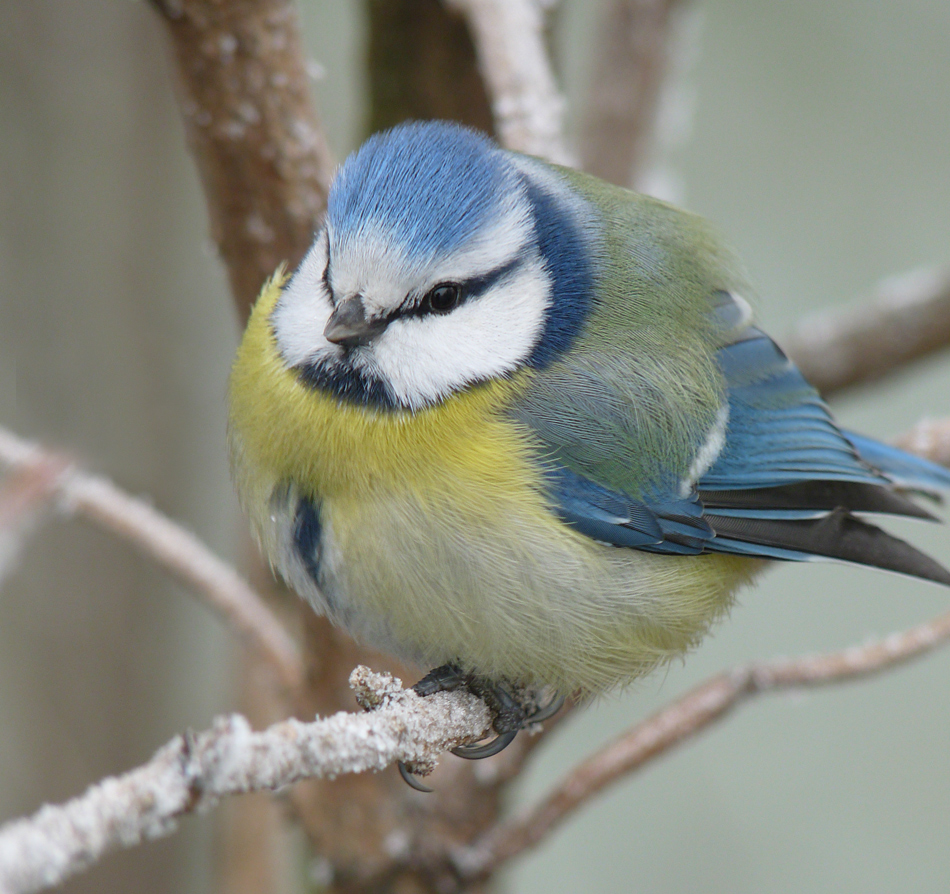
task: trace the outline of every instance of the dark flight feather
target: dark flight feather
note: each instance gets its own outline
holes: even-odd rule
[[[950,586],[950,571],[909,544],[875,526],[854,517],[847,510],[839,508],[820,518],[805,520],[746,518],[708,514],[706,518],[718,536],[752,544],[768,546],[852,562],[911,575]]]

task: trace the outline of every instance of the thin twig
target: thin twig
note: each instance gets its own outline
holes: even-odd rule
[[[574,768],[541,803],[512,820],[498,825],[477,843],[456,853],[454,863],[465,880],[487,877],[507,861],[539,843],[587,801],[619,779],[634,772],[655,757],[684,742],[744,702],[762,693],[846,682],[886,670],[920,656],[950,641],[950,612],[911,629],[868,644],[828,654],[778,662],[752,664],[717,675],[618,738]]]
[[[463,14],[469,23],[479,60],[479,67],[492,99],[492,106],[499,138],[505,147],[571,166],[575,162],[564,141],[563,128],[564,100],[557,87],[544,38],[544,8],[538,0],[447,0],[448,5]]]
[[[293,269],[307,250],[320,223],[332,167],[317,113],[311,101],[295,0],[152,0],[170,39],[185,130],[202,180],[214,236],[226,264],[238,313],[244,318],[264,278],[283,260]],[[325,797],[326,782],[302,788],[294,804],[304,830],[339,877],[364,878],[366,866],[384,867],[394,861],[384,844],[407,827],[404,801],[414,793],[389,778],[347,777],[333,783],[333,797]],[[352,696],[345,684],[345,670],[366,661],[372,653],[357,650],[350,639],[300,602],[302,650],[307,671],[295,708],[328,711],[351,705]],[[459,774],[452,789],[430,797],[440,805],[429,812],[413,814],[411,838],[416,841],[456,836],[477,817],[482,829],[495,820],[496,799],[469,772]],[[480,809],[472,811],[465,794],[478,792]],[[266,837],[256,836],[249,847],[267,848]],[[258,710],[269,720],[274,712],[257,699]],[[274,852],[268,858],[277,866],[284,860]],[[439,84],[426,83],[424,87],[438,92]],[[255,809],[241,805],[243,815]]]
[[[302,662],[296,646],[279,621],[262,599],[236,571],[212,552],[194,535],[169,519],[143,500],[128,495],[105,478],[89,474],[73,467],[60,472],[55,483],[61,505],[69,512],[79,514],[114,534],[134,544],[202,595],[252,647],[258,651],[275,673],[280,683],[291,693],[297,690],[303,678]],[[16,470],[48,464],[55,455],[0,428],[0,462]]]
[[[399,759],[419,767],[431,766],[447,749],[488,734],[491,716],[481,700],[464,692],[445,693],[423,699],[410,690],[404,692],[398,679],[360,667],[350,677],[362,703],[374,708],[371,713],[356,714],[344,712],[308,724],[292,718],[255,733],[240,714],[220,718],[205,732],[176,737],[156,753],[151,762],[121,776],[105,779],[64,805],[42,807],[35,815],[0,826],[0,894],[25,894],[51,886],[88,867],[110,851],[173,833],[182,815],[211,809],[222,797],[256,791],[277,791],[302,779],[381,770]]]
[[[826,309],[807,316],[798,323],[781,344],[810,382],[824,394],[876,380],[934,352],[950,347],[950,269],[921,269],[884,281],[870,301],[861,301],[843,308]]]

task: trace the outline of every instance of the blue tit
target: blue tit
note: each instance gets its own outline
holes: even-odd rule
[[[487,682],[595,695],[628,682],[694,646],[746,585],[774,560],[836,559],[883,568],[950,585],[950,571],[863,518],[866,513],[931,518],[907,493],[950,489],[950,471],[838,427],[818,394],[752,318],[750,285],[737,258],[705,220],[656,200],[499,147],[486,137],[453,124],[409,123],[371,138],[341,166],[329,194],[325,224],[295,273],[278,272],[262,289],[236,357],[230,384],[230,451],[236,487],[269,562],[313,607],[366,643],[427,667],[447,665]]]

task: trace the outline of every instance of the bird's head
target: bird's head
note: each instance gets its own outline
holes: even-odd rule
[[[349,401],[386,408],[420,409],[475,384],[510,374],[523,365],[543,365],[568,346],[581,325],[590,296],[592,278],[584,203],[571,195],[562,178],[541,163],[502,150],[484,136],[458,126],[433,122],[407,124],[373,137],[343,163],[331,188],[325,225],[280,298],[270,319],[279,352],[304,382]]]

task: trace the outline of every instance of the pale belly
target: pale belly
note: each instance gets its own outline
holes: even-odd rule
[[[473,499],[462,506],[430,495],[424,500],[364,493],[358,499],[325,501],[319,509],[291,494],[275,518],[270,554],[280,573],[321,612],[363,642],[430,668],[452,661],[480,674],[526,684],[550,684],[562,691],[600,692],[627,682],[689,649],[731,604],[735,590],[763,568],[764,562],[721,555],[676,558],[595,543],[546,512],[540,514],[513,501]]]

